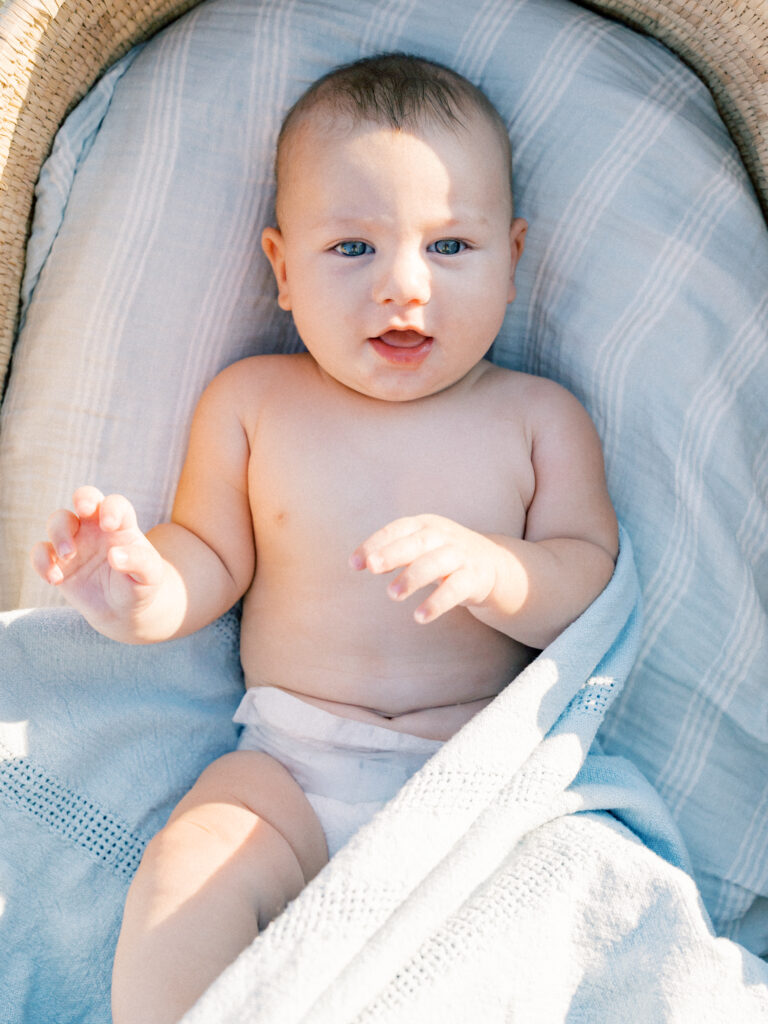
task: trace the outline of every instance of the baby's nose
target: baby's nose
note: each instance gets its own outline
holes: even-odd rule
[[[431,293],[431,273],[423,254],[414,248],[399,249],[390,259],[382,259],[379,264],[373,287],[373,298],[377,303],[399,305],[424,304],[429,301]]]

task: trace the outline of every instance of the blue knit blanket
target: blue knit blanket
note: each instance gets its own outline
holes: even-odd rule
[[[629,541],[624,533],[615,575],[603,595],[484,711],[455,736],[348,845],[216,983],[188,1015],[189,1024],[391,1021],[537,1021],[755,1021],[768,1019],[768,966],[731,941],[715,938],[687,868],[687,855],[661,800],[636,769],[620,758],[603,756],[593,740],[633,661],[639,634],[638,585]],[[127,886],[146,842],[203,766],[237,741],[231,715],[242,689],[234,615],[183,641],[146,648],[126,647],[104,640],[67,609],[0,615],[0,821],[0,1018],[7,1024],[60,1021],[108,1024],[111,960]]]

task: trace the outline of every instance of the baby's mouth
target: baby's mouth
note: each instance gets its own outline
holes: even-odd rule
[[[397,348],[413,348],[427,340],[431,340],[425,335],[415,330],[400,330],[395,329],[385,332],[378,338],[387,344]]]
[[[369,339],[376,353],[389,364],[405,368],[413,368],[419,366],[428,355],[432,347],[434,339],[414,330],[390,330],[377,337]]]

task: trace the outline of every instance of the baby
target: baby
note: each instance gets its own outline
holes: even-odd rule
[[[113,1003],[115,1024],[176,1021],[225,967],[431,754],[507,685],[538,650],[546,646],[595,599],[611,577],[619,541],[598,439],[587,413],[568,392],[550,381],[496,367],[484,359],[515,296],[515,270],[523,250],[527,224],[513,214],[509,139],[501,118],[483,94],[453,71],[418,58],[388,54],[339,69],[315,83],[287,115],[278,144],[276,227],[265,228],[261,241],[276,278],[280,307],[291,312],[306,353],[250,358],[230,366],[211,383],[199,401],[171,520],[143,535],[128,500],[86,487],[48,521],[48,540],[32,550],[34,566],[103,634],[126,643],[148,643],[183,636],[216,619],[243,596],[241,655],[247,690],[235,720],[244,724],[239,749],[209,766],[149,845],[129,893],[115,964]]]

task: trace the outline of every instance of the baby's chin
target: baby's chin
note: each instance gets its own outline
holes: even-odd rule
[[[391,380],[378,379],[364,382],[357,381],[341,382],[346,388],[370,399],[395,405],[412,403],[428,399],[448,391],[460,384],[469,374],[441,379],[416,379],[416,373],[408,376],[404,372],[399,379]]]
[[[400,404],[422,400],[451,389],[480,370],[485,361],[481,359],[468,365],[466,360],[456,361],[453,365],[445,359],[436,340],[430,336],[390,339],[388,334],[367,339],[357,360],[343,366],[336,360],[324,358],[324,352],[314,352],[307,346],[319,370],[328,383],[376,401]]]

